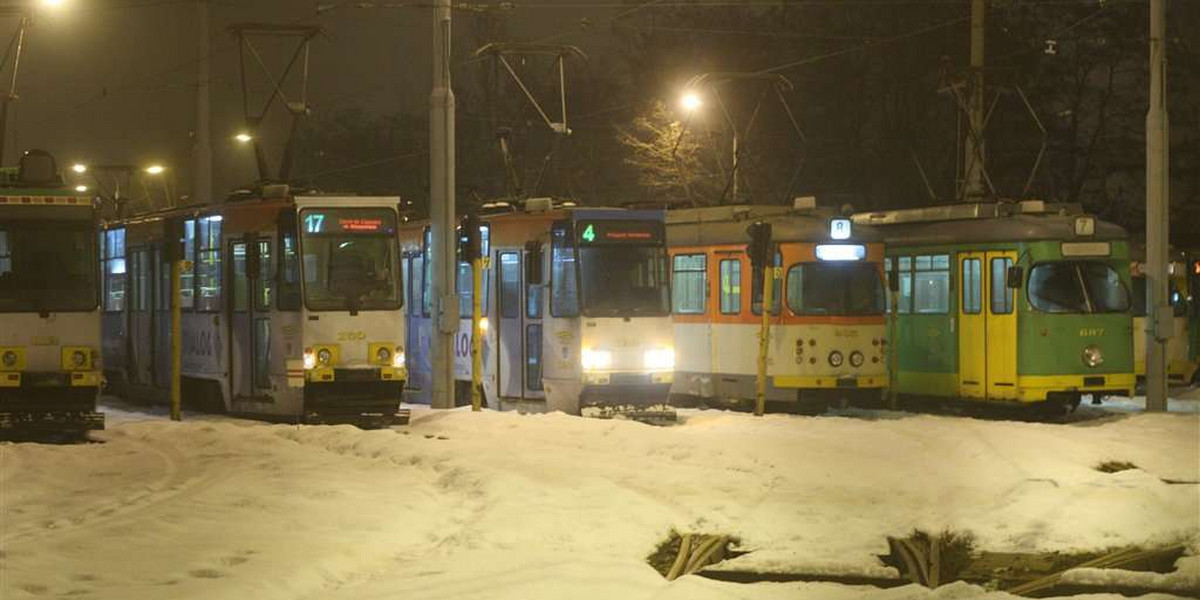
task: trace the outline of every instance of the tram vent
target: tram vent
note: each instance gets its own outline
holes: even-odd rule
[[[1041,200],[1024,200],[1020,202],[1020,209],[1023,214],[1040,214],[1046,212],[1046,203]]]
[[[525,200],[524,205],[524,209],[526,213],[548,212],[553,210],[553,198],[545,197],[540,198],[530,198]]]
[[[272,199],[287,198],[290,194],[290,186],[287,184],[270,184],[262,186],[262,199]]]
[[[817,201],[815,196],[794,197],[793,204],[793,210],[798,211],[814,211],[817,207]]]

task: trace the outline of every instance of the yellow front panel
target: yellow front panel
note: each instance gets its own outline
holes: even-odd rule
[[[1016,252],[987,252],[983,280],[985,292],[986,315],[987,393],[990,399],[1017,400],[1017,343],[1016,290],[1007,287],[1007,267],[1018,259]]]
[[[958,269],[959,341],[959,392],[961,396],[972,398],[986,398],[987,366],[986,362],[987,348],[987,324],[983,308],[984,290],[983,278],[985,257],[984,253],[959,253],[957,259]]]

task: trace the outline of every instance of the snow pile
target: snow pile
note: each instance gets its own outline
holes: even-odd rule
[[[1194,414],[1120,415],[1065,426],[895,414],[886,419],[763,417],[708,411],[686,411],[680,426],[661,428],[619,421],[415,408],[410,427],[367,432],[350,427],[299,427],[210,418],[173,423],[127,411],[110,420],[110,430],[94,436],[106,443],[66,446],[0,443],[0,598],[63,596],[133,600],[156,598],[654,598],[921,598],[1008,597],[959,584],[932,591],[909,587],[887,590],[814,583],[730,584],[689,576],[668,584],[643,559],[671,529],[737,535],[752,552],[731,562],[728,568],[893,576],[874,556],[887,552],[885,536],[949,529],[974,533],[978,547],[995,551],[1095,550],[1130,544],[1200,543],[1200,496],[1196,486],[1163,481],[1200,481],[1200,417]],[[1104,461],[1129,461],[1139,468],[1110,474],[1093,468]]]

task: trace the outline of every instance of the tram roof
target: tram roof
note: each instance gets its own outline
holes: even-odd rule
[[[758,220],[772,224],[772,239],[777,242],[816,242],[831,241],[829,220],[840,215],[830,208],[803,209],[774,205],[733,205],[725,206],[670,210],[667,214],[667,229],[668,245],[675,246],[726,244],[743,244],[749,241],[747,227]],[[855,242],[876,242],[882,239],[874,228],[867,226],[855,226],[850,240],[836,240],[840,243]]]
[[[1127,232],[1118,225],[1098,219],[1084,212],[1078,204],[1054,204],[1037,201],[1027,201],[1019,203],[972,203],[887,211],[857,213],[851,217],[855,224],[876,226],[889,244],[950,244],[964,242],[996,242],[1062,240],[1098,241],[1127,239]],[[1075,222],[1078,217],[1091,217],[1095,220],[1094,235],[1075,235]]]

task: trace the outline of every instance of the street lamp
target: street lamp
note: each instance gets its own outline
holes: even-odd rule
[[[57,8],[61,7],[66,4],[66,0],[40,0],[40,4],[45,7],[52,8]]]
[[[147,174],[154,175],[160,175],[166,170],[163,166],[155,164],[157,165],[152,165],[146,168],[145,171]]]
[[[82,174],[86,173],[88,169],[87,165],[81,163],[77,163],[72,166],[73,171],[78,174]]]
[[[702,106],[703,102],[698,94],[689,90],[681,97],[680,104],[684,111],[691,113]]]
[[[75,191],[79,193],[84,193],[88,191],[88,186],[84,185],[78,185],[75,187]]]
[[[250,143],[254,139],[252,135],[246,132],[241,132],[235,135],[235,140],[242,144],[246,144]]]

